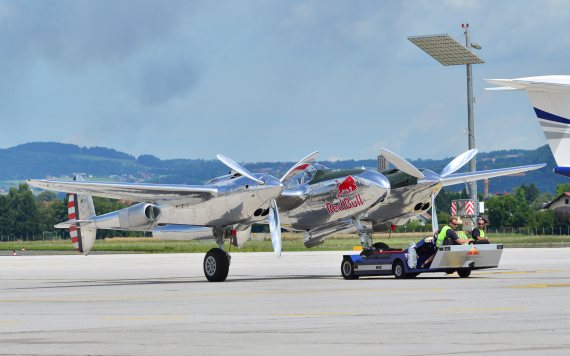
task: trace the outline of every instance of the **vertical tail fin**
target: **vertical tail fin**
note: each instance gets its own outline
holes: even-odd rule
[[[502,86],[506,89],[523,89],[527,91],[532,105],[551,150],[558,166],[570,167],[570,76],[558,75],[551,76],[543,76],[512,79],[491,79],[486,81],[490,83]]]
[[[93,201],[91,195],[85,194],[78,194],[70,193],[68,200],[68,216],[69,220],[84,220],[96,216]],[[87,255],[91,250],[95,241],[97,228],[89,227],[90,224],[80,223],[70,225],[70,234],[72,242],[76,250]],[[83,181],[82,175],[75,175],[73,180]]]

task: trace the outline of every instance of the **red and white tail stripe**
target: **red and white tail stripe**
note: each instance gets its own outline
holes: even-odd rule
[[[80,252],[84,252],[83,251],[81,240],[81,231],[79,227],[78,229],[76,224],[72,224],[70,227],[70,234],[71,240],[76,250]],[[76,220],[77,218],[76,200],[77,196],[74,194],[69,194],[68,203],[68,220]]]

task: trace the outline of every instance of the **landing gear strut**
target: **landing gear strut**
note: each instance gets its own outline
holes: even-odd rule
[[[352,218],[352,222],[358,233],[359,237],[363,250],[364,251],[372,251],[374,248],[372,238],[372,232],[369,232],[367,228],[361,224],[360,219],[356,218]]]
[[[229,254],[224,249],[224,244],[225,238],[231,236],[231,229],[225,228],[214,228],[213,230],[215,239],[218,244],[219,248],[213,248],[209,250],[204,259],[203,266],[204,273],[209,282],[221,282],[226,280],[229,270],[231,258]]]

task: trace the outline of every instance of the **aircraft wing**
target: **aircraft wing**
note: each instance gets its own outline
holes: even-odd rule
[[[139,183],[94,182],[54,180],[39,180],[29,179],[28,184],[32,186],[44,189],[56,191],[83,194],[88,194],[96,196],[117,199],[121,199],[140,202],[158,202],[181,201],[192,203],[197,203],[208,200],[218,194],[218,187],[207,185],[170,185]]]
[[[537,169],[542,168],[547,164],[537,164],[533,165],[530,165],[506,168],[502,168],[490,170],[471,172],[452,174],[448,176],[442,178],[443,186],[446,186],[463,183],[479,180],[496,177],[515,174]]]

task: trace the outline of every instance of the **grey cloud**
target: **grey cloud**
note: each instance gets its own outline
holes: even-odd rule
[[[194,3],[187,1],[169,1],[163,2],[146,0],[98,1],[65,0],[40,2],[34,1],[18,1],[4,2],[0,20],[0,50],[3,54],[4,60],[18,63],[40,59],[68,67],[80,67],[87,63],[105,63],[123,60],[144,45],[160,42],[172,34],[184,19],[181,14],[188,14],[187,8]]]
[[[196,83],[198,79],[198,75],[191,64],[188,60],[181,59],[179,60],[166,60],[146,64],[143,69],[139,81],[138,89],[139,99],[144,105],[152,105],[164,103],[171,99],[184,96]]]

